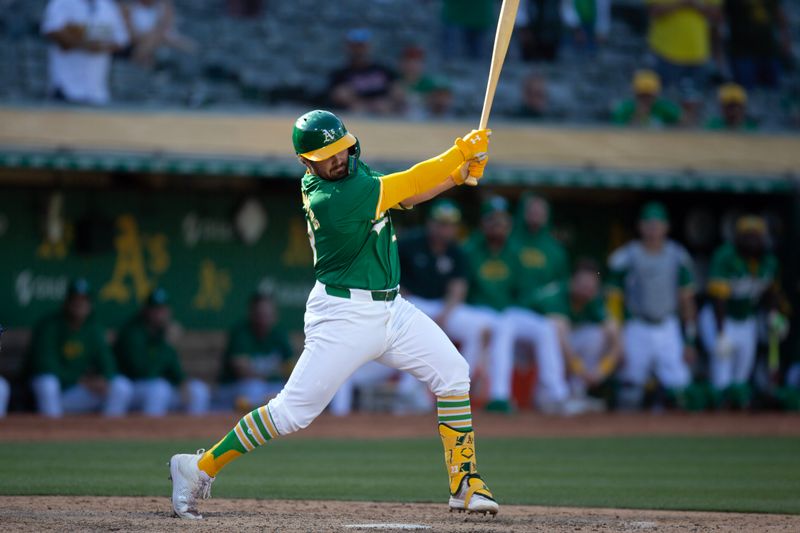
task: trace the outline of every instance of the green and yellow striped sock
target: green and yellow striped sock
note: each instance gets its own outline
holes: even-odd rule
[[[216,477],[217,473],[227,464],[238,457],[264,444],[268,441],[280,435],[269,412],[269,408],[265,405],[256,409],[244,416],[240,420],[228,434],[201,457],[198,462],[198,467],[212,477]]]
[[[437,405],[438,421],[460,432],[468,432],[472,431],[472,419],[471,414],[470,399],[468,394],[455,396],[441,397],[437,397]]]

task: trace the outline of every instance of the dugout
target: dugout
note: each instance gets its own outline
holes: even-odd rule
[[[156,283],[170,289],[176,318],[188,332],[182,352],[191,368],[221,349],[225,329],[244,315],[247,297],[257,287],[273,289],[287,326],[301,335],[303,302],[312,284],[311,255],[306,239],[297,182],[303,168],[292,157],[290,135],[294,116],[79,109],[52,108],[0,108],[0,323],[13,328],[0,362],[0,374],[13,370],[34,320],[58,306],[70,277],[87,275],[97,291],[97,312],[111,329],[130,316]],[[796,302],[800,293],[800,260],[793,248],[800,239],[800,137],[538,126],[496,122],[491,164],[482,188],[461,188],[453,194],[463,204],[468,222],[474,224],[481,196],[493,190],[515,198],[532,187],[553,202],[555,228],[574,256],[589,254],[602,261],[610,250],[632,236],[639,204],[658,198],[668,205],[674,221],[673,234],[695,254],[702,277],[704,262],[737,212],[756,211],[770,218],[789,296]],[[363,158],[377,169],[392,171],[433,155],[474,125],[454,122],[422,123],[345,118],[348,128],[361,139]],[[396,218],[401,229],[424,220],[423,207]],[[213,377],[214,362],[200,366]]]

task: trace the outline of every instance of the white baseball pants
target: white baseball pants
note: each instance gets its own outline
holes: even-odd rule
[[[454,309],[444,327],[445,333],[454,341],[460,344],[460,351],[474,372],[479,366],[483,357],[486,357],[486,371],[488,375],[490,397],[494,400],[508,400],[510,396],[510,373],[513,368],[513,351],[497,342],[501,319],[501,315],[491,309],[460,305]],[[429,317],[436,318],[445,306],[441,300],[431,300],[412,296],[407,299]],[[412,378],[403,375],[398,387],[401,391],[414,389],[408,380]],[[431,401],[430,408],[435,407]]]
[[[188,414],[201,415],[208,411],[210,400],[210,393],[209,388],[204,382],[194,379],[187,380],[184,386],[186,396],[184,399],[180,388],[174,386],[166,379],[158,378],[143,380],[131,380],[125,377],[121,377],[127,381],[132,390],[131,400],[129,406],[129,410],[140,410],[145,416],[158,417],[164,416],[171,410],[185,409]]]
[[[731,344],[729,353],[721,353],[717,346],[719,335],[712,306],[708,305],[701,310],[698,319],[699,333],[704,346],[709,356],[709,366],[710,380],[713,387],[717,389],[723,389],[731,385],[747,383],[753,371],[757,350],[757,322],[755,317],[751,317],[745,320],[734,320],[730,318],[725,318],[722,331],[723,335]]]
[[[599,369],[599,365],[608,348],[605,329],[602,325],[596,324],[591,324],[574,327],[568,335],[568,341],[571,348],[578,356],[587,370],[595,372]],[[574,375],[570,382],[571,387],[574,393],[578,396],[584,396],[586,393],[586,385],[582,379]]]
[[[100,395],[79,384],[62,391],[60,383],[57,377],[51,374],[42,374],[34,377],[31,382],[32,387],[37,403],[39,413],[49,417],[60,417],[64,414],[72,414],[100,411],[107,417],[119,417],[126,414],[133,394],[133,389],[129,380],[118,375],[108,381],[106,395]]]
[[[7,380],[0,376],[0,418],[6,417],[9,402],[10,394],[10,386]]]
[[[662,322],[654,324],[635,319],[627,321],[623,329],[624,361],[620,374],[621,380],[627,384],[644,387],[652,372],[665,388],[682,388],[688,386],[691,380],[691,372],[683,357],[684,347],[679,321],[676,317],[670,317]]]
[[[427,385],[436,396],[449,396],[469,393],[469,366],[441,329],[428,317],[399,295],[392,301],[375,301],[368,291],[352,290],[350,299],[327,295],[323,284],[317,282],[309,295],[305,316],[305,347],[285,387],[268,405],[279,433],[283,435],[307,427],[325,408],[343,382],[365,363],[375,361],[392,368],[409,372]]]
[[[369,361],[361,367],[342,384],[330,403],[330,413],[336,416],[345,416],[351,413],[356,388],[382,383],[387,381],[398,372],[394,369],[373,361]],[[409,374],[404,373],[403,378],[407,377],[417,384],[417,380]]]
[[[498,333],[498,350],[502,353],[508,352],[512,354],[508,359],[509,363],[498,368],[498,387],[504,387],[508,398],[510,394],[513,366],[514,345],[519,340],[531,343],[535,348],[538,373],[537,402],[540,406],[561,404],[569,398],[569,387],[567,382],[565,364],[555,323],[551,319],[529,310],[520,308],[510,308],[500,315],[500,325]]]

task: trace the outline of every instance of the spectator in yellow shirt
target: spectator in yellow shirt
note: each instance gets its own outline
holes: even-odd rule
[[[645,0],[649,8],[650,22],[648,44],[657,61],[656,69],[666,86],[671,86],[686,78],[690,79],[699,87],[704,86],[706,79],[706,71],[714,50],[719,48],[712,43],[712,39],[716,42],[717,26],[720,22],[722,0]]]

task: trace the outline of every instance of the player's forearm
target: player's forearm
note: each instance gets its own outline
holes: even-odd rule
[[[575,360],[581,360],[574,351],[569,341],[570,322],[562,315],[556,314],[551,314],[546,317],[552,320],[556,330],[559,343],[564,357],[568,364],[568,365],[572,366],[575,364]]]
[[[59,30],[51,32],[46,35],[49,39],[53,41],[61,48],[65,50],[69,50],[80,47],[84,41],[84,32],[82,28],[74,25],[69,25]]]
[[[606,341],[606,357],[612,358],[615,363],[617,363],[621,360],[622,352],[622,344],[619,325],[613,320],[608,320],[604,326],[604,330]]]
[[[686,289],[683,289],[680,295],[680,313],[684,324],[695,324],[697,315],[696,305],[694,299],[694,291]]]
[[[449,175],[443,182],[428,191],[409,198],[401,202],[402,207],[409,209],[416,205],[423,203],[434,198],[440,194],[447,191],[456,186],[456,184]]]
[[[382,185],[381,198],[378,211],[384,211],[398,204],[405,205],[407,201],[431,191],[437,187],[443,185],[449,178],[450,174],[464,162],[464,156],[462,152],[456,145],[440,155],[420,163],[405,171],[386,175],[381,178]]]

